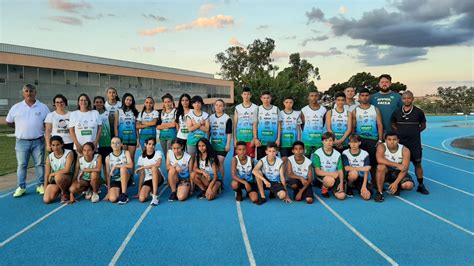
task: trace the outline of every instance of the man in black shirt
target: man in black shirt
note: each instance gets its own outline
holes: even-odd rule
[[[411,156],[410,160],[415,165],[415,171],[419,185],[416,191],[426,195],[430,193],[429,192],[424,185],[423,181],[422,154],[421,133],[426,127],[426,120],[424,112],[413,104],[414,97],[412,91],[405,91],[402,95],[403,106],[394,111],[391,117],[392,128],[398,133],[400,139],[400,143],[406,146],[410,151]]]

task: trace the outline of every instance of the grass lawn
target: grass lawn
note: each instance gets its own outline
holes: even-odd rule
[[[15,138],[13,137],[8,137],[4,135],[0,135],[0,176],[3,175],[13,172],[15,172],[17,167],[17,163],[15,155]]]

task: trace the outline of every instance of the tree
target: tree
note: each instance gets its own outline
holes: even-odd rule
[[[452,108],[456,111],[461,111],[465,114],[469,114],[471,112],[474,101],[474,87],[461,86],[454,88],[449,87],[447,88],[440,87],[436,90],[438,91],[438,95],[442,98],[443,102],[443,106]]]

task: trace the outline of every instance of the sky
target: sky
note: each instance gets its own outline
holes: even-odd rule
[[[259,0],[191,1],[177,0],[173,1],[89,0],[14,0],[0,0],[0,42],[150,64],[185,69],[215,74],[218,79],[219,65],[215,63],[215,55],[234,45],[245,47],[256,39],[270,38],[275,40],[274,63],[282,69],[288,65],[288,55],[297,52],[320,70],[321,79],[314,82],[322,92],[333,84],[346,81],[353,75],[360,72],[369,72],[375,76],[387,73],[396,81],[402,82],[418,96],[435,93],[436,88],[461,85],[474,86],[474,0],[371,0],[267,1]]]

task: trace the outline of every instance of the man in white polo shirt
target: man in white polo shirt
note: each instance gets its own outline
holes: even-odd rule
[[[15,129],[16,144],[15,146],[17,162],[17,181],[18,187],[13,195],[15,197],[21,197],[26,191],[26,179],[27,167],[30,156],[34,157],[35,173],[38,183],[36,190],[39,194],[44,194],[44,186],[43,188],[44,178],[45,145],[44,136],[44,122],[46,115],[50,112],[47,106],[36,99],[36,87],[30,84],[26,84],[22,90],[22,95],[25,100],[12,106],[6,118],[7,125]]]

